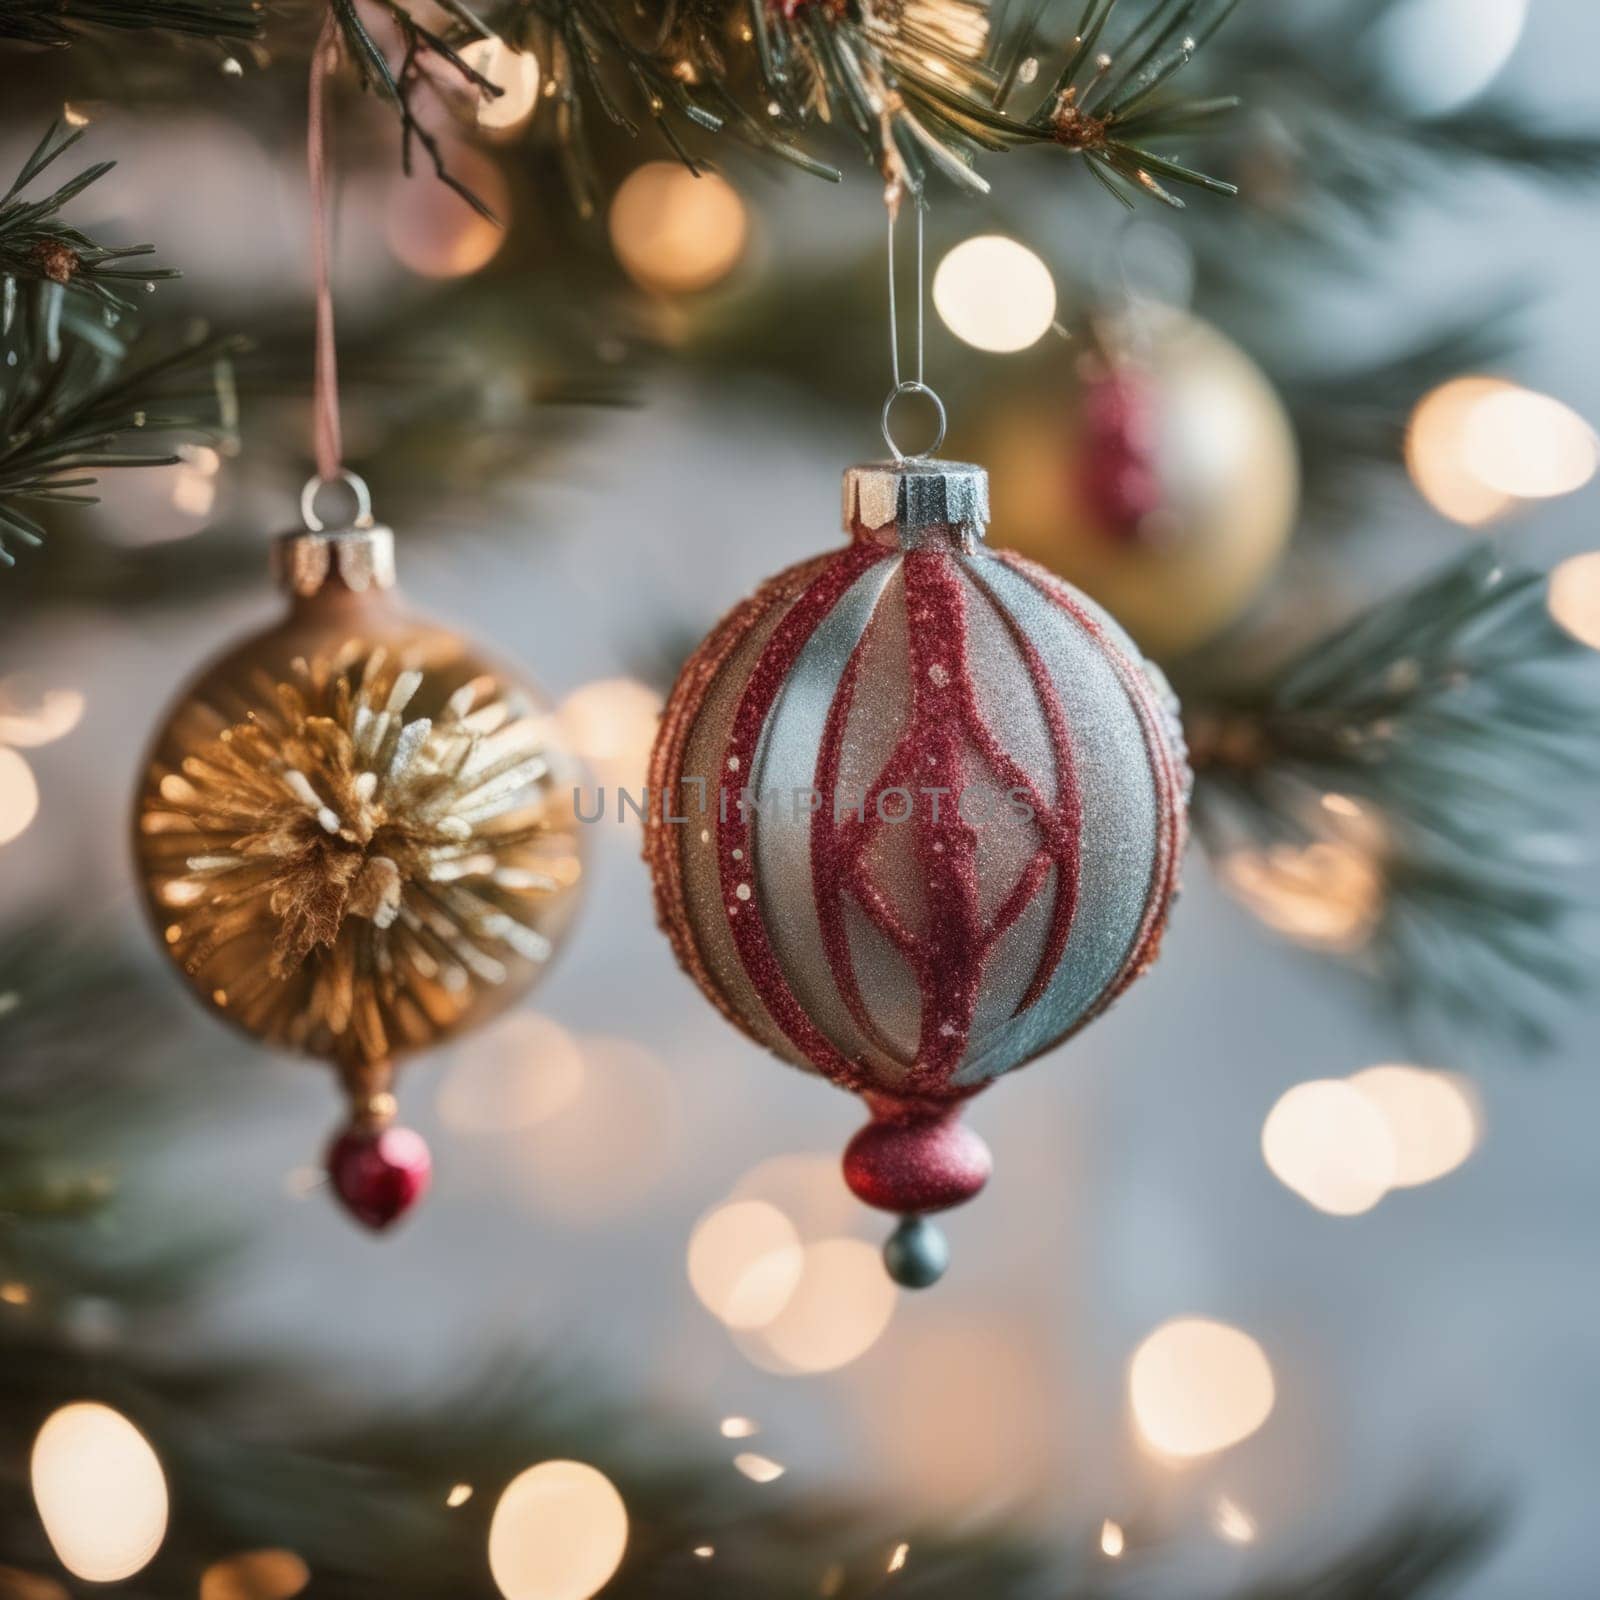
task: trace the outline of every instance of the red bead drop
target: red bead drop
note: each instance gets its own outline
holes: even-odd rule
[[[421,1135],[405,1127],[390,1127],[375,1131],[351,1127],[335,1139],[328,1152],[327,1169],[334,1188],[345,1209],[362,1224],[374,1230],[385,1230],[415,1205],[427,1191],[431,1178],[431,1154]]]
[[[844,1154],[843,1169],[847,1184],[858,1199],[877,1208],[902,1214],[918,1214],[946,1209],[971,1199],[984,1187],[992,1171],[992,1155],[982,1138],[959,1121],[959,1111],[913,1113],[880,1108],[874,1118],[853,1137]]]

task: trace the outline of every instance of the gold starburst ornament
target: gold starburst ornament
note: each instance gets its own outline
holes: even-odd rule
[[[393,537],[387,527],[360,525],[284,535],[274,550],[288,615],[206,666],[180,695],[156,734],[137,794],[133,847],[141,889],[164,948],[205,1005],[261,1041],[333,1064],[349,1101],[350,1119],[328,1149],[329,1178],[347,1210],[373,1229],[389,1226],[427,1190],[431,1161],[420,1136],[393,1123],[395,1060],[448,1040],[504,1010],[541,976],[575,909],[583,865],[571,799],[579,769],[560,741],[551,706],[528,682],[449,630],[405,611],[394,587]]]

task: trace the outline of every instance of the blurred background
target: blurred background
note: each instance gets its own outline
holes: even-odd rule
[[[303,83],[318,7],[268,8],[261,38],[84,26],[65,47],[28,39],[0,4],[0,182],[10,182],[55,116],[86,136],[26,192],[35,199],[94,161],[118,165],[62,209],[92,242],[152,242],[177,279],[131,283],[141,341],[247,334],[221,381],[207,348],[167,464],[101,472],[97,506],[51,506],[0,578],[0,1446],[0,1594],[41,1600],[110,1579],[139,1594],[882,1595],[1578,1595],[1589,1587],[1599,1482],[1593,944],[1595,533],[1600,148],[1581,0],[1301,0],[1242,8],[1178,81],[1246,104],[1182,157],[1243,190],[1125,212],[1060,142],[983,158],[986,197],[929,179],[927,373],[951,409],[950,454],[995,472],[993,543],[1017,545],[1105,599],[1175,678],[1199,768],[1198,837],[1159,966],[1106,1020],[973,1105],[998,1169],[982,1199],[949,1217],[954,1266],[934,1292],[898,1292],[877,1262],[883,1220],[849,1198],[836,1163],[861,1107],[735,1035],[678,970],[655,924],[636,824],[593,827],[579,924],[530,1004],[403,1070],[402,1105],[435,1153],[429,1203],[377,1243],[330,1204],[318,1159],[337,1107],[323,1071],[253,1047],[190,1007],[149,942],[131,890],[127,816],[143,749],[166,704],[204,660],[277,614],[265,561],[309,470],[310,289]],[[599,783],[638,786],[669,683],[694,641],[765,576],[839,542],[837,471],[875,455],[888,370],[881,177],[840,132],[813,122],[799,142],[846,174],[835,187],[725,133],[684,136],[713,169],[696,179],[654,130],[630,137],[589,106],[576,158],[554,9],[511,8],[530,30],[469,46],[503,97],[480,104],[444,65],[427,121],[489,222],[427,171],[401,174],[395,107],[338,78],[336,276],[348,460],[370,480],[412,604],[530,670]],[[40,413],[19,373],[48,369],[101,313],[11,257],[6,449]],[[1080,19],[1065,5],[1026,36],[1045,77]],[[399,58],[405,29],[371,5],[373,38]]]

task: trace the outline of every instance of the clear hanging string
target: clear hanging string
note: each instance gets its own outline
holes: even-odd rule
[[[332,484],[346,485],[356,500],[353,527],[364,528],[372,525],[370,496],[366,483],[343,465],[329,234],[329,190],[327,144],[327,80],[338,53],[338,31],[331,9],[325,18],[311,56],[307,129],[307,160],[311,215],[310,227],[315,313],[313,396],[313,450],[317,471],[302,490],[300,506],[304,523],[311,532],[321,532],[326,526],[315,509],[321,491]]]
[[[937,452],[944,440],[947,424],[945,407],[939,396],[924,380],[925,322],[924,209],[921,193],[911,195],[915,218],[916,323],[915,330],[915,377],[902,378],[895,263],[896,209],[890,208],[887,219],[887,265],[889,328],[892,387],[884,403],[881,416],[881,429],[886,443],[896,462],[923,460]],[[930,445],[917,452],[902,452],[891,432],[891,413],[897,400],[908,394],[922,394],[933,404],[937,418],[936,436]]]

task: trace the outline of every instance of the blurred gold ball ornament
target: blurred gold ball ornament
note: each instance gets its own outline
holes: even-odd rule
[[[133,845],[141,889],[164,948],[205,1005],[261,1041],[332,1063],[350,1100],[350,1121],[329,1152],[330,1177],[347,1208],[369,1227],[386,1227],[426,1191],[430,1161],[419,1136],[392,1125],[394,1060],[453,1038],[504,1010],[539,978],[574,910],[581,865],[570,796],[577,767],[559,742],[553,711],[536,689],[454,632],[407,612],[394,589],[393,534],[363,515],[337,532],[324,529],[307,506],[307,527],[276,542],[277,571],[291,602],[286,616],[205,666],[184,690],[156,733],[137,796]]]
[[[1298,515],[1300,479],[1294,433],[1281,401],[1261,371],[1242,350],[1206,322],[1174,308],[1142,304],[1095,325],[1093,341],[1073,347],[1047,345],[1048,355],[1030,361],[1012,396],[991,407],[972,451],[989,461],[995,512],[1016,551],[1045,565],[1106,605],[1151,653],[1169,657],[1212,639],[1256,598],[1279,562]]]

